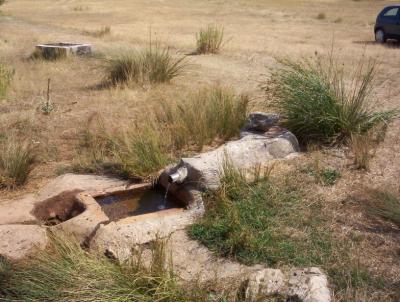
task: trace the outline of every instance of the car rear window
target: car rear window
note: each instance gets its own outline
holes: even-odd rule
[[[396,17],[398,13],[399,9],[397,6],[396,8],[392,8],[386,11],[383,15],[385,17]]]

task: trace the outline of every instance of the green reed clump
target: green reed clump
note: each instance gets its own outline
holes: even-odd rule
[[[205,28],[201,28],[199,32],[196,37],[197,43],[197,47],[196,52],[199,54],[206,54],[208,53],[215,54],[219,53],[221,48],[224,36],[224,29],[222,26],[214,25],[209,25]]]
[[[332,56],[327,62],[319,57],[312,59],[304,59],[300,60],[287,58],[279,60],[281,67],[274,71],[264,87],[268,94],[272,99],[273,106],[282,114],[283,124],[297,136],[303,143],[316,142],[326,144],[332,144],[350,141],[351,135],[358,134],[363,134],[383,124],[387,124],[397,115],[397,111],[376,111],[371,104],[371,99],[377,67],[375,61],[361,61],[359,65],[349,77],[345,76],[346,72],[341,64],[335,61]]]
[[[106,67],[106,72],[105,81],[112,85],[124,85],[132,83],[139,84],[148,84],[169,82],[174,78],[182,74],[186,66],[185,57],[181,56],[173,56],[168,48],[162,47],[158,44],[154,44],[143,50],[133,50],[117,56],[108,60]]]
[[[36,157],[36,153],[32,145],[32,143],[27,140],[22,141],[15,137],[12,136],[5,139],[5,141],[0,143],[0,187],[14,188],[21,185],[25,184],[33,168]]]

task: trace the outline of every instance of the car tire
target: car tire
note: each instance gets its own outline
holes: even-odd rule
[[[375,41],[378,43],[384,43],[386,42],[386,38],[385,33],[382,29],[378,29],[377,31],[376,29],[375,36]]]

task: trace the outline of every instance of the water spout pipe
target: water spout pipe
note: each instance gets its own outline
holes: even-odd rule
[[[183,183],[187,177],[188,176],[188,172],[186,167],[182,167],[178,169],[176,169],[178,170],[174,173],[168,175],[168,182],[171,183]]]

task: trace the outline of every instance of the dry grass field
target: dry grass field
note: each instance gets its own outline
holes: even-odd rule
[[[34,132],[34,138],[42,148],[41,162],[32,175],[31,185],[43,178],[52,177],[57,166],[71,161],[79,153],[78,137],[89,116],[95,112],[102,114],[113,125],[130,121],[145,107],[161,97],[171,98],[210,83],[221,83],[232,87],[239,93],[246,92],[256,101],[263,96],[258,84],[269,72],[268,68],[276,66],[274,57],[285,55],[292,57],[312,56],[316,53],[328,53],[334,44],[335,55],[350,69],[363,54],[379,59],[381,63],[376,94],[376,102],[379,107],[392,108],[399,102],[400,87],[397,76],[400,63],[398,48],[374,45],[372,31],[375,15],[388,1],[189,1],[112,1],[55,1],[9,1],[2,8],[0,35],[0,57],[15,70],[13,85],[6,100],[1,101],[0,128],[4,131],[19,127],[21,132]],[[88,59],[75,58],[56,62],[35,61],[27,60],[36,44],[55,41],[91,42],[97,54],[111,54],[131,47],[140,48],[148,45],[150,36],[179,54],[189,54],[195,50],[195,36],[200,27],[211,23],[221,24],[225,29],[225,41],[221,55],[188,56],[189,65],[184,75],[174,79],[172,84],[133,89],[95,89],[103,77],[102,60],[95,57]],[[397,180],[400,171],[395,170],[397,159],[397,128],[395,123],[376,160],[376,177]],[[43,116],[38,110],[45,94],[48,78],[52,80],[51,97],[56,109],[50,116]],[[112,32],[102,37],[89,35],[109,25]],[[318,14],[324,14],[325,18],[319,19]]]
[[[26,185],[16,190],[2,190],[0,200],[18,196],[28,192],[33,192],[45,182],[80,158],[82,152],[81,142],[89,118],[97,113],[104,118],[106,128],[115,130],[147,117],[143,113],[153,110],[159,101],[172,102],[210,84],[219,84],[230,87],[237,93],[250,95],[250,108],[263,109],[265,97],[260,85],[277,65],[276,58],[286,56],[293,59],[329,53],[333,49],[334,55],[349,73],[363,56],[377,59],[379,64],[374,93],[374,105],[380,109],[395,109],[400,107],[400,48],[397,44],[379,45],[374,43],[373,28],[377,14],[384,6],[397,1],[365,0],[205,0],[135,0],[9,0],[0,9],[0,59],[15,72],[11,87],[4,99],[0,100],[0,137],[14,131],[18,137],[29,137],[39,150],[38,161]],[[311,161],[317,156],[323,165],[329,165],[340,171],[342,177],[334,187],[321,186],[316,189],[331,204],[330,209],[339,222],[335,227],[344,234],[354,232],[367,240],[362,243],[361,256],[373,270],[399,284],[400,260],[400,231],[392,225],[377,225],[364,217],[359,205],[345,201],[351,195],[367,188],[390,188],[398,192],[400,175],[400,120],[395,120],[389,127],[385,140],[379,145],[367,171],[351,169],[347,148],[320,150],[304,156]],[[173,79],[171,83],[107,88],[99,86],[104,77],[104,58],[131,48],[144,49],[149,43],[150,39],[170,48],[171,52],[178,55],[186,55],[187,65],[183,74]],[[92,43],[95,55],[87,58],[77,57],[54,61],[34,60],[28,59],[37,44],[60,41]],[[215,55],[192,55],[196,48],[196,32],[209,24],[217,24],[224,27],[224,41],[220,53]],[[39,109],[45,98],[48,78],[51,78],[51,99],[55,109],[47,116]],[[110,27],[110,33],[100,34],[104,27]]]

